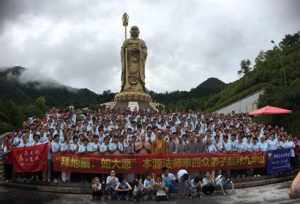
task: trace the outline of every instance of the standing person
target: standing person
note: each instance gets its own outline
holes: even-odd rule
[[[164,153],[168,150],[167,149],[166,141],[163,139],[161,131],[159,131],[158,130],[156,139],[152,145],[152,153]]]
[[[284,144],[284,148],[289,149],[290,149],[290,156],[291,162],[291,166],[294,170],[295,166],[295,161],[296,163],[295,154],[295,145],[294,141],[293,141],[291,136],[289,136]]]
[[[69,152],[70,150],[70,138],[68,137],[66,137],[64,141],[64,143],[63,141],[60,145],[60,151],[63,152]],[[70,181],[70,172],[68,171],[63,170],[61,173],[61,179],[63,183],[66,183]]]
[[[92,140],[87,144],[87,152],[96,152],[98,151],[99,141],[99,140],[97,135],[94,135]]]
[[[59,136],[58,134],[54,135],[54,139],[51,144],[50,153],[51,157],[50,155],[50,167],[47,168],[51,169],[51,171],[52,173],[52,154],[55,153],[59,152],[60,151]],[[56,185],[58,182],[59,172],[54,172],[53,170],[53,181]],[[51,177],[51,173],[50,174]]]
[[[104,138],[104,142],[99,145],[99,149],[100,153],[104,154],[108,152],[109,137],[107,136]]]
[[[176,137],[176,133],[172,133],[174,134],[170,137],[170,140],[168,144],[168,152],[171,153],[177,153],[177,145],[175,135]]]
[[[81,142],[78,146],[78,153],[83,153],[87,152],[87,148],[88,140],[87,138],[83,138],[81,141]]]

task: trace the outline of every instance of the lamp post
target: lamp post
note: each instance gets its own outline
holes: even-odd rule
[[[283,84],[284,86],[288,86],[288,83],[286,75],[286,71],[283,65],[282,61],[282,57],[278,52],[277,56],[278,55],[280,65],[282,70],[283,80]],[[271,43],[280,50],[280,49],[279,45],[276,44],[274,40],[271,40]]]

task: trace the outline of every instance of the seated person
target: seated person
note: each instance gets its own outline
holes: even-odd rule
[[[143,186],[143,191],[149,200],[155,193],[155,191],[154,187],[155,181],[152,179],[151,174],[147,174],[147,175],[144,181]]]
[[[129,196],[130,192],[132,189],[132,188],[125,178],[124,177],[120,177],[119,182],[116,187],[115,190],[117,194],[118,198],[118,199],[123,200],[129,200]]]
[[[162,181],[161,177],[157,177],[155,181],[154,188],[156,192],[156,196],[155,194],[156,201],[163,201],[168,200],[168,195],[166,194],[170,191],[169,190],[164,184]]]
[[[144,187],[142,181],[142,180],[139,175],[137,175],[132,184],[133,192],[132,190],[133,199],[137,201],[139,201],[142,197],[144,194],[144,190],[143,192]]]
[[[213,179],[211,177],[209,173],[207,173],[207,175],[203,177],[202,182],[201,189],[202,187],[202,192],[206,195],[210,195],[215,191],[215,187],[213,183]]]
[[[176,182],[175,183],[176,179],[176,178],[174,174],[170,172],[168,168],[167,167],[163,167],[162,170],[162,180],[164,184],[169,190],[170,193],[174,193],[178,190],[176,190],[176,184],[175,186]]]
[[[107,177],[106,181],[106,185],[105,190],[108,196],[110,196],[110,199],[114,199],[116,195],[116,191],[115,190],[119,182],[119,180],[117,176],[116,178],[116,174],[114,170],[112,170],[110,174],[111,175]]]
[[[92,186],[91,184],[92,190],[92,198],[93,200],[100,199],[101,199],[102,193],[102,183],[101,185],[100,181],[98,177],[95,177],[92,181]]]
[[[199,177],[197,176],[190,181],[190,185],[191,197],[193,197],[200,196],[201,188],[201,181]]]

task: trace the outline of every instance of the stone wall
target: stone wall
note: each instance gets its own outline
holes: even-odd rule
[[[261,91],[256,92],[253,94],[243,98],[238,101],[235,102],[216,111],[218,113],[223,113],[225,114],[230,113],[233,111],[237,113],[245,113],[253,111],[257,109],[257,103],[260,95],[263,94],[263,90],[259,90]]]

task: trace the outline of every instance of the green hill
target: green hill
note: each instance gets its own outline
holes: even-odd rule
[[[26,70],[26,68],[16,66],[0,71],[0,101],[10,100],[18,104],[32,104],[38,97],[42,96],[46,98],[47,105],[52,106],[64,106],[73,104],[79,106],[84,106],[98,103],[99,98],[97,94],[93,92],[88,89],[77,89],[65,86],[56,82],[52,81],[46,82],[36,81],[32,81],[25,83],[21,82],[20,77]]]
[[[258,102],[259,107],[270,105],[288,108],[294,111],[292,114],[287,116],[277,116],[259,117],[258,120],[262,120],[273,123],[280,124],[287,126],[293,133],[300,134],[300,64],[300,32],[297,33],[286,35],[279,44],[274,46],[272,50],[262,51],[257,56],[253,65],[245,62],[249,60],[242,60],[240,73],[244,74],[242,78],[228,85],[221,91],[209,97],[201,108],[207,111],[214,111],[248,95],[253,93],[260,89],[264,89],[265,93],[261,97]]]
[[[189,91],[178,91],[162,93],[158,93],[150,92],[150,94],[153,98],[156,101],[165,105],[167,109],[167,110],[172,111],[201,110],[204,104],[203,104],[207,97],[208,97],[218,92],[226,87],[226,84],[220,80],[216,78],[208,78],[208,79],[199,85],[195,88],[193,88]]]

